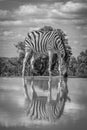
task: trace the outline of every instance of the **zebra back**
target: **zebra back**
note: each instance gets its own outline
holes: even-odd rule
[[[63,56],[61,57],[65,57],[65,52],[66,54],[65,50],[65,46],[62,39],[62,35],[63,35],[59,30],[55,29],[54,30],[48,31],[43,31],[39,30],[37,31],[33,31],[29,33],[28,34],[26,38],[25,39],[25,49],[26,51],[30,51],[31,50],[37,54],[42,54],[40,53],[44,54],[42,53],[47,54],[48,52],[48,50],[52,50],[53,51],[54,49],[54,52],[58,52]]]

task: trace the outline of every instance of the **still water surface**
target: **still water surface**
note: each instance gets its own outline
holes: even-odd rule
[[[37,123],[31,120],[31,122],[26,115],[25,110],[25,98],[24,91],[21,78],[0,78],[0,125],[1,125],[0,129],[2,129],[6,127],[10,130],[12,127],[12,130],[15,129],[31,129],[29,130],[36,129],[51,129],[56,130],[54,129],[65,130],[87,130],[87,79],[81,78],[70,78],[68,79],[68,83],[69,95],[71,99],[71,102],[68,102],[67,100],[63,114],[59,120],[58,119],[58,123],[53,125],[52,122],[50,125],[48,122],[42,121],[40,122],[39,120]]]

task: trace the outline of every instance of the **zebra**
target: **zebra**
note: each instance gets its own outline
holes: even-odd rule
[[[34,62],[35,58],[36,58],[42,55],[42,56],[45,55],[46,57],[46,54],[49,58],[49,65],[48,69],[49,75],[48,88],[50,91],[50,85],[52,76],[51,75],[51,71],[52,57],[55,52],[58,55],[59,59],[59,69],[58,67],[60,74],[61,77],[61,68],[62,62],[63,62],[66,55],[66,51],[65,46],[63,42],[61,32],[57,29],[53,29],[55,30],[46,31],[36,30],[29,33],[28,33],[27,37],[26,37],[24,42],[25,44],[25,56],[23,60],[23,63],[22,76],[24,80],[25,66],[28,59],[29,57],[30,59],[30,63],[32,70],[34,67]],[[23,82],[23,83],[25,87],[25,79]],[[33,84],[33,82],[31,82],[31,87]]]

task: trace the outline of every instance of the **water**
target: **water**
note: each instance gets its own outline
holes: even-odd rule
[[[83,130],[83,129],[86,130],[87,128],[87,79],[79,78],[69,78],[68,81],[69,95],[71,99],[71,103],[67,101],[65,106],[63,114],[56,124],[54,124],[43,121],[42,122],[38,121],[37,122],[30,120],[29,119],[26,115],[25,108],[25,96],[21,78],[0,78],[0,125],[1,125],[0,129],[5,129],[5,128],[14,130],[15,129],[31,129],[51,129],[56,130],[54,129],[65,130],[78,130],[76,129]]]

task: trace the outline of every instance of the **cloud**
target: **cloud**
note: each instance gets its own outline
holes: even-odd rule
[[[59,20],[57,19],[70,18],[74,17],[76,16],[72,16],[76,14],[74,14],[71,16],[72,15],[68,13],[68,14],[62,11],[62,7],[64,7],[64,3],[62,2],[58,2],[56,3],[48,5],[50,4],[33,5],[29,4],[27,5],[23,5],[19,7],[19,8],[14,11],[14,16],[17,18],[19,18],[23,20],[26,19],[24,20],[34,19],[33,21],[34,23],[35,19],[38,19],[39,22],[42,18],[43,21],[46,21],[46,19],[55,19]]]
[[[70,19],[80,19],[84,18],[84,20],[87,16],[87,3],[81,3],[71,1],[64,3],[63,2],[59,2],[54,4],[52,9],[51,12],[51,17],[52,15],[56,17],[56,18],[60,16],[60,17]]]
[[[4,31],[3,34],[5,36],[10,36],[14,33],[11,31]]]
[[[4,10],[0,9],[0,21],[7,21],[14,20],[15,19],[12,11],[8,10]]]
[[[87,40],[87,35],[85,34],[81,36],[83,37],[82,38]]]
[[[19,7],[19,8],[14,11],[14,16],[18,18],[20,17],[20,19],[25,19],[23,18],[28,19],[37,18],[35,19],[39,18],[37,19],[42,18],[43,19],[48,17],[48,12],[50,11],[50,7],[49,9],[48,5],[44,4],[38,5],[33,5],[29,4],[27,5],[23,5]]]
[[[9,12],[8,10],[4,10],[0,9],[0,17],[2,17],[3,15],[3,17],[7,15]]]
[[[77,12],[83,9],[87,9],[87,5],[84,3],[80,3],[69,1],[70,2],[66,2],[62,7],[61,5],[61,11],[66,13]]]
[[[36,28],[50,24],[48,25],[53,26],[59,26],[60,24],[60,27],[67,25],[74,25],[78,28],[80,28],[87,25],[87,18],[86,20],[87,14],[85,12],[87,9],[86,4],[77,2],[75,0],[73,1],[61,2],[56,2],[48,4],[44,3],[38,4],[25,4],[21,5],[18,7],[10,11],[11,10],[0,10],[0,26],[3,27],[9,26],[10,28],[13,27],[13,28],[15,27],[19,28],[21,27],[23,31],[25,27],[26,28],[26,32],[28,27],[30,31],[31,29],[29,28]]]
[[[0,0],[0,2],[4,1],[6,0]]]
[[[20,20],[17,20],[13,21],[0,21],[0,25],[3,26],[1,25],[6,26],[10,26],[14,25],[17,26],[22,25],[22,21]]]
[[[80,44],[79,43],[79,41],[76,40],[72,42],[75,44],[76,45]]]
[[[20,17],[23,16],[24,18],[24,16],[39,17],[37,16],[42,17],[51,17],[56,18],[60,17],[59,18],[61,17],[64,18],[62,17],[67,18],[72,18],[70,19],[75,18],[80,18],[81,15],[81,17],[84,16],[84,17],[87,16],[86,11],[87,13],[87,5],[85,3],[81,3],[69,1],[65,3],[63,2],[57,2],[53,4],[45,4],[31,5],[33,4],[23,5],[21,6],[16,10],[14,12],[15,15],[19,15]]]
[[[86,19],[87,15],[87,8],[86,4],[77,2],[69,1],[65,3],[63,2],[56,2],[52,4],[27,4],[21,5],[16,9],[11,12],[11,11],[4,10],[0,10],[0,14],[2,15],[2,19],[4,16],[4,20],[7,20],[5,18],[9,19],[8,18],[12,21],[12,20],[14,21],[13,25],[14,25],[18,24],[17,25],[21,24],[21,22],[16,23],[15,21],[17,20],[20,21],[27,21],[23,23],[28,23],[28,21],[33,20],[32,23],[38,20],[38,22],[42,19],[44,23],[47,20],[45,19],[50,19],[51,21],[54,20],[61,20],[65,22],[66,19],[66,21],[69,20],[73,20],[70,22],[76,23],[72,21],[77,20],[79,22],[81,20],[82,20]],[[3,21],[5,22],[0,24],[4,25],[6,23],[7,26],[9,24],[6,21]],[[10,22],[11,24],[13,23],[11,22]]]
[[[73,2],[75,2],[86,3],[87,1],[87,0],[73,0]]]
[[[73,19],[72,22],[74,24],[78,27],[77,28],[79,27],[80,28],[84,26],[84,27],[87,26],[87,18],[83,19],[79,18],[81,19]]]
[[[33,5],[24,5],[20,6],[18,10],[15,11],[16,14],[21,15],[25,15],[32,14],[38,11],[38,10],[37,6]]]
[[[87,44],[86,40],[86,35],[87,31],[85,34],[84,32],[81,34],[82,31],[85,30],[87,30],[87,7],[86,3],[81,2],[81,0],[74,0],[70,1],[66,0],[37,0],[37,2],[36,4],[36,0],[30,0],[28,1],[26,0],[15,0],[16,2],[16,6],[13,1],[13,0],[9,0],[13,4],[11,8],[7,8],[11,6],[9,6],[6,8],[3,7],[0,11],[0,43],[8,45],[6,44],[9,43],[14,43],[22,40],[23,38],[23,41],[28,31],[31,31],[39,28],[46,25],[52,26],[55,28],[60,28],[64,30],[62,31],[67,31],[67,32],[69,35],[69,40],[73,41],[71,43],[74,48],[77,48],[78,46],[78,45],[77,41],[82,44],[84,39],[84,44]],[[85,35],[85,36],[82,37],[82,34]],[[82,28],[83,28],[85,29],[82,30]],[[7,2],[9,1],[7,0],[6,0]],[[27,1],[27,4],[26,2],[24,1]],[[77,51],[73,52],[76,53],[76,52]],[[1,3],[0,5],[1,7]],[[23,2],[20,2],[21,1]]]

